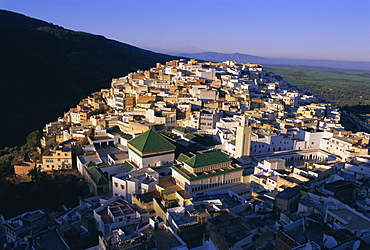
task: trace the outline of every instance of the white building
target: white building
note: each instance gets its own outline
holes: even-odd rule
[[[268,154],[272,154],[273,152],[282,151],[293,150],[294,148],[294,140],[292,140],[292,137],[286,134],[277,134],[272,131],[268,130],[264,132],[254,133],[251,139],[251,146],[250,153],[251,155]]]
[[[138,224],[141,218],[146,216],[147,217],[149,216],[147,211],[143,209],[138,208],[124,200],[123,200],[118,196],[114,196],[114,197],[102,203],[101,206],[92,211],[95,219],[98,230],[103,233],[103,235],[110,233],[115,229],[121,228],[125,226]]]
[[[356,157],[355,159],[350,162],[346,162],[343,170],[342,171],[346,173],[348,173],[354,175],[359,178],[369,178],[370,176],[370,160],[366,158]]]
[[[125,173],[119,174],[112,177],[112,187],[111,187],[113,195],[119,195],[123,197],[131,203],[133,194],[138,194],[145,193],[150,191],[155,190],[157,184],[159,179],[159,174],[155,171],[150,168],[141,169],[132,171]]]

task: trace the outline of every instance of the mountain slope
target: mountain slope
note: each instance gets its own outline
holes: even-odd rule
[[[27,17],[23,15],[3,10],[0,10],[0,95],[1,114],[0,133],[0,147],[23,144],[25,136],[33,130],[42,128],[44,124],[55,119],[93,91],[109,87],[111,78],[123,76],[132,71],[154,67],[156,62],[163,62],[174,59],[175,57],[144,50],[130,45],[107,39],[101,36],[80,32],[75,32],[53,24]]]
[[[253,63],[254,62],[258,63],[258,62],[267,60],[267,58],[260,57],[247,54],[236,53],[232,53],[226,54],[228,53],[207,52],[202,52],[198,53],[182,53],[177,56],[184,57],[200,59],[206,61],[215,61],[219,62],[228,60],[233,61],[235,61],[239,63],[243,62],[244,63],[249,62]]]
[[[235,53],[227,53],[205,52],[199,53],[182,53],[177,56],[199,59],[200,60],[206,60],[219,62],[229,60],[235,61],[239,63],[247,63],[247,62],[263,64],[268,65],[296,65],[326,67],[332,68],[347,69],[366,70],[370,70],[370,62],[354,61],[347,61],[325,60],[303,59],[296,59],[274,58],[267,58],[255,56],[247,54]]]

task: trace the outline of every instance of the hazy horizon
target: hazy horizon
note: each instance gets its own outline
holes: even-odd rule
[[[342,0],[313,1],[293,1],[283,0],[279,1],[267,0],[256,2],[242,0],[228,1],[197,1],[193,0],[185,1],[124,1],[114,0],[106,2],[94,0],[88,1],[56,0],[46,1],[36,0],[32,1],[24,0],[1,0],[0,5],[1,9],[12,11],[59,25],[65,28],[99,35],[146,49],[168,54],[210,52],[227,53],[239,53],[271,58],[353,61],[370,62],[370,19],[368,15],[370,11],[370,1],[360,0],[351,3]]]

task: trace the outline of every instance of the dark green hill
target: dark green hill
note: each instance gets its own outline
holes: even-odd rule
[[[41,129],[45,123],[54,120],[89,94],[100,89],[109,87],[111,78],[123,76],[132,71],[154,67],[156,62],[163,62],[174,59],[174,57],[145,50],[126,44],[107,39],[102,36],[68,30],[56,25],[0,9],[0,99],[1,111],[0,134],[0,147],[18,145],[25,143],[25,136],[35,129]]]

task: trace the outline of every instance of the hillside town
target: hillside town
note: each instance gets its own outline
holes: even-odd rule
[[[90,194],[81,198],[78,207],[66,207],[61,211],[33,210],[5,220],[1,225],[6,249],[45,249],[50,245],[57,249],[75,249],[78,241],[91,241],[90,249],[171,249],[175,250],[242,249],[336,249],[370,249],[370,133],[347,131],[341,124],[341,113],[335,104],[321,99],[309,90],[301,88],[285,81],[279,74],[265,71],[262,65],[250,63],[241,64],[231,61],[216,63],[182,59],[159,64],[149,70],[140,70],[119,78],[112,79],[110,88],[94,92],[56,120],[45,125],[41,140],[41,160],[20,162],[14,165],[14,172],[19,179],[27,179],[30,171],[36,169],[49,175],[75,174],[87,183]]]

